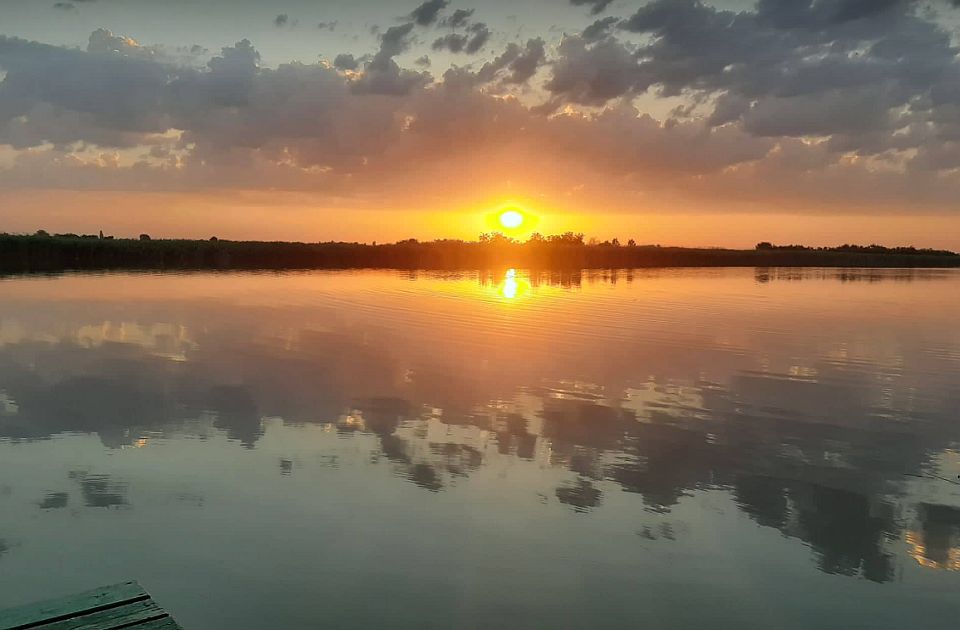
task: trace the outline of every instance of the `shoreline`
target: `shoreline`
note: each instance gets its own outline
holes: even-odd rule
[[[280,270],[345,269],[381,269],[456,271],[517,268],[540,270],[691,268],[774,268],[881,268],[928,269],[960,268],[960,254],[922,250],[854,251],[835,249],[770,248],[749,250],[667,247],[650,245],[630,246],[529,242],[523,243],[443,241],[427,242],[405,241],[391,244],[315,243],[208,240],[147,240],[1,235],[0,240],[0,273],[39,273],[69,271]]]

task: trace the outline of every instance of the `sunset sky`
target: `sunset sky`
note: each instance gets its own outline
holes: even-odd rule
[[[422,4],[392,0],[0,0],[0,232],[94,232],[162,237],[388,241],[406,238],[475,238],[503,208],[519,207],[529,219],[515,233],[578,231],[602,238],[680,245],[751,246],[759,240],[827,245],[862,241],[960,249],[960,0],[636,0],[429,0]]]

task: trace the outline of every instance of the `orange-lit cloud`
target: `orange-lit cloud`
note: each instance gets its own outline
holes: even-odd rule
[[[763,225],[768,236],[780,224],[797,228],[795,241],[822,235],[824,222],[841,227],[849,216],[872,217],[878,237],[905,233],[892,227],[912,220],[922,245],[945,239],[939,227],[957,212],[960,178],[958,63],[942,19],[907,2],[869,5],[838,0],[790,10],[780,1],[737,13],[711,4],[659,1],[648,3],[619,23],[607,18],[553,41],[534,36],[494,50],[486,39],[471,49],[469,41],[489,28],[468,10],[455,15],[444,2],[423,3],[408,21],[381,31],[378,48],[366,56],[342,55],[335,61],[264,66],[257,48],[246,39],[223,49],[202,66],[99,28],[83,51],[0,36],[0,217],[9,230],[92,222],[141,230],[221,233],[295,238],[298,231],[320,238],[390,239],[394,223],[422,236],[471,236],[489,229],[484,212],[518,198],[543,222],[538,231],[584,229],[605,236],[628,228],[702,244],[742,244]],[[438,46],[475,59],[473,66],[451,66],[436,76],[400,63],[457,19],[465,42]],[[721,229],[682,231],[696,215]],[[86,200],[123,199],[102,209]],[[607,3],[590,2],[590,13],[612,9]],[[660,100],[678,104],[663,112]]]

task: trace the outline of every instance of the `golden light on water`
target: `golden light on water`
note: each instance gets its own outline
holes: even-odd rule
[[[518,277],[516,269],[508,269],[505,274],[504,279],[499,286],[499,291],[501,296],[508,300],[513,300],[526,294],[530,288],[529,282]]]
[[[516,272],[513,268],[506,272],[501,291],[504,296],[508,299],[514,299],[517,295],[519,287],[519,284],[516,278]]]
[[[908,553],[919,565],[927,568],[954,571],[960,571],[960,548],[951,546],[942,550],[932,558],[928,551],[924,534],[916,531],[906,531],[905,540],[908,546]]]

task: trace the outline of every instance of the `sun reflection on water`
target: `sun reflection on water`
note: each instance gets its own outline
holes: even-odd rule
[[[530,289],[530,285],[529,281],[518,277],[516,269],[511,269],[506,270],[503,281],[499,284],[499,291],[501,296],[508,300],[514,300],[527,294]]]

